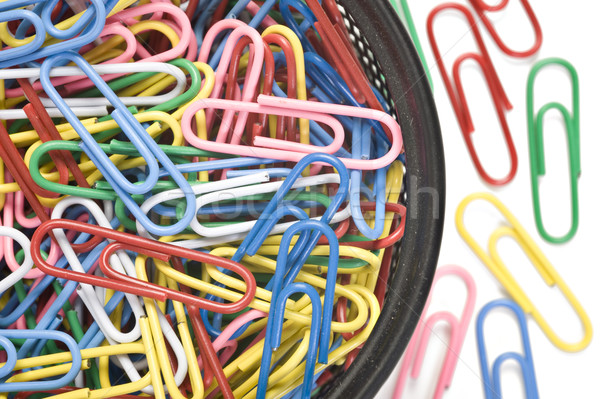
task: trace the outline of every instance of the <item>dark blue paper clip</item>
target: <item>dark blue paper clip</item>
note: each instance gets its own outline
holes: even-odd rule
[[[297,283],[285,283],[284,277],[289,268],[289,260],[288,249],[294,236],[305,231],[319,231],[327,237],[330,247],[330,253],[328,265],[327,276],[323,307],[323,314],[320,326],[318,359],[320,363],[326,364],[328,360],[328,355],[336,280],[339,255],[339,246],[337,238],[330,226],[321,221],[309,220],[304,220],[294,223],[284,234],[280,246],[283,250],[278,253],[277,262],[272,288],[272,303],[279,304],[280,297]],[[272,348],[279,346],[273,341],[277,338],[275,327],[281,324],[275,324],[283,315],[285,305],[281,305],[281,310],[276,306],[271,306],[267,323],[264,348],[259,379],[257,397],[261,397],[261,390],[265,392],[269,373]],[[310,333],[319,324],[314,319],[314,314]],[[307,357],[307,368],[309,366]],[[294,249],[299,247],[294,245]],[[305,384],[307,380],[305,375]],[[279,311],[281,315],[277,315]]]
[[[283,280],[287,270],[289,270],[288,251],[292,239],[295,235],[304,231],[317,230],[326,235],[330,244],[330,254],[328,267],[322,320],[320,324],[320,332],[318,362],[327,364],[330,333],[337,272],[337,267],[339,252],[339,248],[335,234],[331,228],[323,222],[312,220],[303,220],[294,224],[285,232],[281,242],[281,248],[286,249],[279,252],[272,288],[272,303],[279,303],[280,296],[284,293],[283,289],[291,286],[294,284],[285,284]],[[276,317],[276,313],[280,311],[283,315],[283,309],[279,310],[276,306],[271,306],[267,323],[265,342],[259,380],[259,398],[260,396],[260,386],[265,385],[262,389],[266,389],[266,383],[270,366],[271,348],[278,346],[273,342]],[[315,326],[319,324],[313,320],[312,325]]]
[[[161,235],[175,235],[184,230],[195,216],[195,196],[189,183],[167,155],[162,151],[158,145],[99,75],[79,54],[72,52],[67,52],[50,57],[43,63],[40,73],[40,80],[45,91],[73,127],[78,133],[82,140],[80,145],[138,221],[151,233]],[[146,181],[136,184],[129,182],[111,161],[88,131],[74,114],[53,86],[50,80],[50,72],[52,67],[62,60],[69,60],[77,64],[115,108],[111,115],[134,145],[148,165],[148,175]],[[157,159],[182,191],[185,197],[186,205],[185,211],[181,219],[171,226],[163,226],[153,223],[148,216],[142,212],[131,196],[135,194],[144,194],[150,191],[158,181],[159,171]]]
[[[280,0],[279,7],[280,12],[286,24],[299,38],[305,51],[308,52],[316,53],[315,49],[306,36],[306,31],[313,26],[317,21],[317,19],[311,10],[304,2],[296,0]],[[304,19],[300,26],[291,10],[291,9],[295,9]]]
[[[280,346],[286,302],[291,295],[295,293],[303,293],[309,296],[312,306],[312,314],[310,330],[308,350],[305,360],[305,370],[302,389],[302,398],[306,399],[310,398],[312,389],[314,372],[316,364],[319,341],[319,335],[321,328],[319,322],[321,318],[321,306],[320,297],[315,288],[306,283],[301,282],[289,285],[283,289],[271,309],[276,308],[273,319],[273,330],[269,331],[268,326],[265,341],[265,348],[261,362],[259,377],[259,381],[257,387],[257,398],[264,398],[266,394],[268,378],[270,373],[271,355],[273,350],[276,350]]]
[[[502,399],[500,378],[501,368],[502,364],[507,360],[514,360],[520,365],[524,381],[526,397],[529,399],[538,399],[539,397],[534,368],[529,336],[527,327],[527,323],[524,312],[516,303],[511,300],[505,299],[499,299],[489,303],[482,308],[477,318],[476,330],[481,372],[486,399]],[[490,372],[485,344],[483,328],[484,321],[489,312],[498,307],[503,307],[512,311],[517,317],[521,333],[524,354],[509,352],[504,353],[497,357],[492,366],[492,376],[490,379]]]
[[[259,218],[240,245],[232,260],[240,260],[246,254],[251,256],[255,255],[273,227],[284,215],[292,215],[301,220],[305,219],[291,207],[286,206],[280,211],[281,203],[303,171],[313,162],[323,162],[332,165],[338,172],[340,176],[340,185],[331,203],[319,220],[327,225],[345,200],[348,192],[350,183],[347,169],[339,159],[329,154],[314,153],[306,156],[300,160],[288,175],[281,186],[263,210]],[[306,240],[303,233],[289,255],[289,262],[293,265],[287,274],[283,287],[293,281],[320,238],[321,232],[315,231],[309,236],[310,240]],[[201,310],[201,314],[207,325],[207,330],[211,335],[216,336],[220,333],[220,316],[216,315],[212,325],[208,321],[208,313]],[[220,299],[210,295],[206,298]],[[241,334],[240,330],[235,334]],[[274,279],[269,284],[271,286]]]

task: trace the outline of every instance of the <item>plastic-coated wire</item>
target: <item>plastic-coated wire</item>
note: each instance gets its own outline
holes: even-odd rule
[[[474,193],[463,199],[456,210],[455,221],[459,234],[494,275],[515,301],[523,308],[524,312],[531,315],[551,342],[558,348],[564,351],[571,352],[581,351],[589,345],[592,337],[592,326],[589,317],[573,293],[516,218],[495,196],[489,193]],[[500,256],[497,246],[499,239],[508,237],[516,241],[530,260],[545,282],[550,286],[557,286],[577,315],[583,327],[583,337],[576,343],[567,342],[558,336],[513,277],[509,272]],[[508,222],[510,227],[502,226],[496,229],[489,238],[489,253],[484,250],[467,230],[464,223],[464,214],[468,205],[475,200],[484,200],[493,205],[505,218]]]
[[[284,181],[264,183],[257,186],[250,185],[241,187],[218,191],[201,196],[197,200],[197,208],[199,209],[222,198],[234,199],[237,198],[243,198],[254,195],[275,192],[279,202],[284,199],[290,189],[296,189],[328,183],[336,183],[345,184],[340,181],[340,176],[336,174],[332,174],[308,177],[304,178],[297,178],[297,174],[293,176],[291,175]],[[239,237],[235,234],[242,234],[248,232],[248,235],[253,236],[257,230],[254,230],[254,226],[261,220],[261,216],[255,221],[247,221],[216,227],[207,227],[202,224],[196,219],[190,226],[196,233],[206,237],[224,237],[228,236],[230,241],[235,241],[234,237]],[[337,208],[332,211],[328,212],[327,223],[337,223],[349,216],[349,210],[345,209],[337,212]],[[280,233],[291,224],[289,222],[274,226],[273,233]],[[335,202],[331,204],[327,209],[338,207],[341,205],[340,194]],[[262,215],[266,212],[270,212],[272,205],[264,208]],[[291,182],[296,178],[298,179],[290,186],[285,184],[288,180]],[[286,192],[281,195],[276,194],[283,190]],[[243,178],[235,178],[238,179],[243,182]],[[301,174],[300,168],[296,169]],[[247,177],[245,181],[251,181]]]
[[[103,287],[153,299],[160,301],[164,301],[168,298],[211,310],[232,313],[244,309],[253,298],[256,287],[254,276],[247,269],[235,262],[195,251],[104,228],[64,219],[54,219],[42,224],[36,231],[32,239],[32,245],[37,245],[45,234],[55,229],[69,229],[94,235],[115,241],[104,249],[100,259],[100,266],[108,278],[91,275],[77,271],[58,269],[44,261],[38,249],[31,252],[36,266],[48,274],[74,281]],[[247,290],[241,301],[231,304],[224,304],[212,303],[204,299],[174,291],[151,283],[147,283],[114,270],[108,264],[110,255],[116,250],[125,248],[167,261],[172,256],[178,256],[188,259],[217,265],[232,270],[242,277],[247,285]]]
[[[289,116],[315,120],[336,126],[340,123],[330,115],[337,115],[352,116],[357,118],[377,120],[385,125],[392,133],[392,145],[387,153],[382,157],[372,160],[340,158],[349,169],[374,170],[385,167],[395,160],[401,152],[402,144],[401,132],[398,124],[390,115],[383,112],[371,109],[334,104],[328,104],[259,95],[257,99],[258,103],[248,103],[237,101],[214,99],[208,99],[192,104],[186,110],[182,118],[182,129],[186,140],[196,147],[201,149],[234,155],[255,156],[286,161],[297,162],[305,156],[307,152],[320,151],[313,146],[306,147],[302,152],[289,150],[301,148],[302,144],[287,145],[285,142],[260,136],[255,137],[254,147],[236,144],[220,143],[199,139],[193,132],[191,128],[191,120],[198,111],[215,108]],[[272,148],[262,148],[268,145]],[[339,128],[343,131],[340,124]]]
[[[327,283],[326,287],[320,333],[318,362],[323,363],[327,363],[327,358],[329,343],[329,339],[333,309],[333,304],[337,272],[337,264],[339,253],[337,238],[329,226],[321,222],[310,220],[305,220],[297,222],[293,225],[283,234],[281,248],[289,248],[293,236],[305,230],[309,230],[318,231],[323,234],[328,238],[330,247],[330,258],[327,274]],[[276,303],[283,287],[289,286],[290,282],[284,281],[285,274],[295,272],[289,268],[288,255],[287,250],[279,252],[277,259],[277,268],[275,272],[271,301]],[[274,319],[271,323],[275,308],[269,314],[269,321],[267,325],[267,332],[270,325],[272,329]],[[267,339],[273,339],[267,336]]]
[[[261,362],[259,380],[257,388],[257,397],[265,397],[267,388],[267,382],[269,374],[271,362],[271,352],[275,350],[280,346],[283,324],[283,316],[285,308],[285,302],[292,294],[300,292],[309,296],[312,304],[312,321],[310,329],[310,334],[308,352],[306,356],[306,362],[302,394],[302,398],[310,398],[312,389],[312,378],[314,374],[315,364],[317,360],[317,354],[319,343],[319,336],[321,328],[319,322],[321,318],[321,304],[319,295],[313,287],[305,283],[293,283],[282,289],[274,306],[276,310],[273,315],[274,320],[271,331],[267,326],[266,336],[271,338],[265,338],[265,348]]]
[[[532,353],[526,319],[523,310],[513,301],[506,299],[499,299],[486,304],[480,311],[477,318],[476,325],[477,345],[479,356],[483,387],[486,399],[501,399],[502,395],[501,390],[502,386],[500,378],[501,368],[502,364],[507,360],[511,360],[519,364],[522,374],[525,387],[526,399],[535,399],[539,398]],[[492,374],[490,377],[490,371],[484,335],[484,322],[489,313],[496,308],[506,308],[514,313],[518,322],[522,340],[523,354],[519,354],[515,352],[506,352],[501,354],[494,360],[492,368]]]
[[[484,0],[468,0],[474,9],[494,41],[503,52],[511,57],[522,58],[530,57],[537,53],[541,47],[543,40],[542,30],[539,22],[528,0],[520,0],[524,10],[531,23],[535,38],[534,42],[529,49],[521,51],[514,50],[508,47],[500,37],[491,20],[486,14],[488,12],[495,12],[500,11],[506,8],[510,0],[501,0],[498,4],[492,5],[487,4]]]
[[[0,280],[0,296],[17,282],[26,276],[33,266],[33,262],[30,253],[30,243],[28,238],[21,232],[11,227],[0,226],[0,236],[9,237],[20,245],[24,252],[25,258],[21,265],[8,276]]]
[[[47,330],[0,330],[0,336],[10,339],[20,339],[24,338],[29,339],[49,339],[63,342],[67,347],[71,355],[71,365],[67,368],[67,372],[60,378],[48,381],[10,382],[10,378],[5,382],[0,382],[0,391],[5,392],[33,391],[43,389],[55,389],[69,384],[75,377],[81,368],[82,364],[82,357],[80,352],[74,339],[66,333],[62,332]],[[10,349],[6,352],[10,353],[14,351]],[[6,365],[1,369],[4,369]],[[3,374],[7,372],[3,371]]]
[[[581,173],[580,146],[580,116],[579,93],[579,81],[577,73],[572,64],[565,60],[558,58],[548,58],[536,63],[529,74],[527,88],[527,110],[531,181],[534,212],[537,230],[546,241],[553,243],[564,243],[573,238],[577,231],[579,222],[579,205],[578,180]],[[563,119],[565,125],[568,145],[571,204],[571,225],[568,231],[560,236],[551,235],[544,226],[540,204],[539,183],[539,177],[546,175],[543,132],[544,120],[546,113],[553,110],[558,111]],[[546,103],[536,112],[534,108],[534,91],[535,79],[541,70],[552,65],[562,67],[567,71],[571,79],[572,93],[572,109],[570,113],[563,104],[555,102]]]
[[[8,49],[4,49],[0,54],[0,64],[9,62],[14,59],[18,59],[19,57],[23,57],[36,51],[43,45],[45,38],[46,28],[43,22],[39,16],[33,12],[28,10],[20,10],[16,9],[7,11],[0,12],[0,22],[4,22],[14,20],[22,20],[30,22],[35,28],[36,34],[32,41],[25,45]]]
[[[465,6],[454,3],[447,3],[435,7],[429,15],[427,22],[428,36],[436,59],[440,64],[440,72],[468,149],[471,158],[477,171],[484,181],[491,185],[499,186],[509,183],[516,174],[518,166],[517,154],[506,118],[505,113],[512,108],[495,69],[472,14]],[[466,60],[471,60],[477,63],[482,70],[487,82],[508,150],[510,158],[510,169],[507,175],[501,178],[496,178],[489,175],[483,167],[480,159],[475,149],[471,136],[475,130],[473,124],[460,75],[460,68]],[[434,28],[435,19],[442,13],[450,10],[457,11],[464,15],[472,31],[480,53],[465,53],[455,60],[452,71],[452,81],[444,65],[441,53],[435,37]]]
[[[81,32],[78,36],[67,41],[63,41],[39,48],[32,49],[23,54],[16,57],[11,57],[5,60],[0,60],[0,69],[2,69],[40,59],[61,53],[67,52],[80,47],[95,40],[103,29],[106,17],[106,10],[105,6],[101,0],[90,0],[94,13],[94,17],[91,21]],[[38,31],[38,36],[44,39],[45,30]],[[37,15],[32,13],[37,19]],[[44,27],[48,30],[48,25]],[[32,23],[35,21],[30,19]],[[59,0],[52,0],[55,2]],[[16,19],[11,17],[10,19]],[[4,22],[6,19],[2,19]]]
[[[195,198],[189,184],[177,170],[171,161],[158,146],[105,83],[78,54],[73,53],[48,58],[43,64],[40,77],[45,90],[57,106],[65,115],[69,112],[69,108],[49,82],[49,73],[54,63],[61,59],[68,59],[75,62],[94,82],[115,107],[112,115],[135,145],[147,162],[149,169],[149,174],[145,182],[135,185],[130,183],[122,176],[114,165],[98,147],[97,143],[85,128],[74,115],[67,115],[67,119],[75,127],[83,141],[82,147],[91,157],[98,168],[124,200],[128,207],[136,217],[150,231],[156,234],[171,235],[183,230],[190,222],[194,215],[193,205]],[[156,182],[158,178],[158,166],[156,159],[169,171],[172,177],[185,194],[187,206],[184,217],[171,226],[161,226],[152,222],[144,215],[139,212],[139,208],[127,194],[142,194],[150,189]]]
[[[30,83],[24,79],[19,79],[18,81],[24,92],[27,96],[40,122],[37,126],[35,125],[33,115],[26,111],[34,127],[38,132],[42,141],[45,142],[53,140],[61,140],[60,134],[54,125],[43,104],[40,98],[35,91]],[[90,187],[77,165],[73,157],[69,152],[62,151],[57,153],[57,159],[53,159],[61,175],[65,177],[68,182],[70,173],[78,185],[84,187]]]
[[[467,290],[467,296],[460,319],[448,311],[439,311],[421,318],[405,352],[394,392],[394,399],[402,398],[402,394],[408,375],[412,369],[411,377],[415,379],[419,377],[428,343],[436,322],[446,322],[450,329],[450,340],[439,377],[436,384],[433,398],[438,399],[442,398],[445,391],[450,387],[454,373],[475,306],[476,296],[476,289],[475,282],[470,274],[463,268],[453,265],[439,267],[434,278],[433,287],[442,277],[453,276],[461,279]],[[423,312],[426,314],[435,291],[431,290]]]

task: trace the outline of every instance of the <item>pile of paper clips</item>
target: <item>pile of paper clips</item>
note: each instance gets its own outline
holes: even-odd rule
[[[457,208],[455,221],[458,232],[465,242],[490,271],[512,299],[496,299],[480,309],[476,322],[476,336],[480,361],[481,378],[486,399],[502,399],[501,368],[506,361],[515,361],[522,371],[526,398],[534,399],[539,397],[527,327],[526,315],[530,315],[553,345],[566,352],[582,351],[590,344],[592,337],[592,325],[589,317],[573,293],[517,219],[497,197],[490,193],[473,193],[463,199]],[[441,4],[431,11],[426,22],[428,37],[459,126],[475,167],[482,180],[492,186],[502,186],[511,182],[516,175],[518,162],[517,153],[505,115],[512,107],[499,78],[478,27],[481,23],[501,51],[508,57],[525,58],[535,55],[542,45],[542,29],[528,0],[519,1],[531,24],[534,39],[530,49],[518,52],[506,46],[488,15],[506,10],[509,0],[503,0],[492,6],[483,0],[469,0],[470,7],[456,3]],[[579,133],[579,80],[574,66],[562,58],[549,58],[535,62],[529,74],[526,90],[531,184],[535,222],[540,236],[549,243],[558,244],[567,242],[575,236],[579,221],[578,198],[578,178],[581,172]],[[446,323],[450,329],[448,347],[432,398],[440,399],[450,385],[475,307],[476,285],[470,274],[464,269],[454,264],[438,268],[434,282],[434,287],[438,280],[450,275],[463,281],[468,293],[462,314],[458,317],[447,311],[439,311],[427,316],[430,299],[436,293],[433,288],[420,321],[404,355],[393,397],[399,399],[403,395],[408,377],[418,378],[427,346],[436,323]],[[541,216],[539,186],[539,178],[545,174],[545,164],[543,130],[544,117],[550,111],[556,111],[563,118],[568,143],[571,201],[571,227],[563,235],[553,236],[546,230]],[[494,178],[487,172],[477,154],[471,136],[475,130],[461,80],[461,66],[468,60],[476,63],[487,82],[508,149],[511,167],[505,178]],[[510,273],[498,249],[498,241],[506,237],[514,240],[522,249],[548,286],[556,286],[564,296],[580,321],[583,334],[578,342],[568,342],[559,336]],[[489,312],[498,307],[506,308],[515,313],[521,334],[523,353],[507,352],[500,355],[490,364],[488,358],[483,330],[484,322]],[[434,22],[443,13],[457,13],[466,20],[479,52],[461,54],[453,63],[451,74],[444,66],[443,59],[434,31]],[[536,111],[534,107],[534,85],[539,72],[550,65],[563,69],[569,76],[572,87],[572,104],[570,108],[557,102],[546,103]],[[488,250],[484,249],[465,227],[464,216],[468,207],[475,201],[484,201],[496,208],[506,221],[488,237]],[[426,66],[425,58],[407,0],[390,0],[407,25],[418,53]]]
[[[2,208],[0,286],[0,398],[263,397],[307,397],[350,365],[373,328],[385,295],[393,247],[404,235],[405,208],[401,203],[404,169],[402,135],[384,99],[370,84],[354,51],[342,16],[334,0],[227,1],[219,0],[7,0],[0,3],[0,199]]]

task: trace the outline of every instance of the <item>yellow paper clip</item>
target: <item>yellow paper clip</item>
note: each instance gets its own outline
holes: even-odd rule
[[[459,233],[465,241],[493,274],[510,295],[522,308],[525,313],[531,315],[551,342],[559,349],[569,352],[576,352],[585,349],[590,343],[592,336],[592,326],[589,317],[573,293],[559,275],[543,253],[516,218],[499,199],[489,193],[474,193],[462,200],[457,209],[455,217],[455,222]],[[526,254],[547,285],[558,287],[578,316],[582,324],[584,335],[582,339],[575,343],[569,343],[560,338],[550,327],[548,323],[531,301],[507,269],[498,252],[497,243],[502,237],[509,237],[515,240]],[[493,232],[489,239],[489,253],[484,250],[467,230],[464,223],[464,214],[467,206],[475,200],[484,200],[489,202],[497,208],[504,216],[510,225],[500,227]]]

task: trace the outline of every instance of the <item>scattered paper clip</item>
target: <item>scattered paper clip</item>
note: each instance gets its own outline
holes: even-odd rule
[[[579,221],[579,204],[578,181],[581,172],[580,149],[580,131],[579,80],[575,68],[568,61],[558,58],[550,58],[536,62],[529,75],[527,89],[527,106],[529,141],[530,166],[533,204],[537,230],[546,241],[553,243],[563,243],[572,239],[577,232]],[[558,236],[550,234],[545,227],[542,218],[539,189],[539,177],[545,175],[545,163],[543,130],[545,114],[553,109],[559,112],[565,123],[568,144],[571,200],[571,226],[565,234]],[[561,66],[569,73],[572,87],[572,111],[569,113],[565,106],[556,102],[547,103],[536,112],[534,110],[534,91],[535,79],[541,70],[552,65]]]
[[[529,49],[521,51],[514,50],[508,47],[504,41],[500,37],[492,22],[486,13],[491,12],[497,12],[506,8],[511,0],[503,0],[494,5],[490,5],[484,0],[469,0],[471,5],[477,13],[479,17],[494,41],[503,52],[511,57],[522,58],[530,57],[539,51],[543,41],[543,36],[540,24],[528,0],[520,0],[524,10],[532,25],[535,39],[533,45]]]
[[[432,285],[432,289],[423,311],[424,316],[426,314],[434,291],[433,289],[438,281],[445,276],[456,276],[464,282],[467,292],[466,300],[460,320],[447,311],[440,311],[421,318],[405,352],[394,392],[394,399],[401,398],[409,373],[413,379],[418,378],[428,343],[435,324],[443,320],[450,326],[450,339],[441,372],[434,390],[433,398],[439,399],[450,386],[475,305],[476,295],[476,288],[474,280],[466,270],[458,266],[449,265],[438,268]]]
[[[516,175],[518,165],[517,152],[504,114],[513,107],[509,101],[478,29],[474,18],[469,9],[462,5],[454,3],[447,3],[438,6],[430,12],[427,22],[428,36],[436,59],[440,66],[440,71],[461,130],[469,153],[476,169],[483,180],[491,185],[500,186],[509,183]],[[483,166],[480,158],[475,149],[471,136],[475,130],[460,76],[460,68],[466,60],[471,60],[477,63],[481,69],[486,79],[507,146],[511,165],[508,174],[501,178],[497,178],[490,176]],[[439,15],[448,10],[457,11],[464,15],[469,25],[479,49],[479,53],[466,53],[457,58],[453,65],[452,72],[452,81],[443,63],[443,58],[434,33],[434,21]]]
[[[575,296],[516,218],[495,196],[489,193],[474,193],[462,200],[457,209],[455,217],[455,221],[459,234],[471,249],[481,260],[514,300],[518,303],[526,314],[530,314],[551,342],[559,349],[569,352],[576,352],[585,349],[592,340],[592,326],[589,317]],[[497,249],[497,242],[504,237],[509,237],[516,241],[531,261],[533,265],[548,285],[558,287],[579,318],[583,331],[583,336],[580,341],[573,343],[566,342],[557,335],[514,278],[509,272]],[[489,252],[485,251],[467,230],[464,223],[464,214],[467,206],[476,200],[484,200],[493,205],[508,220],[509,226],[502,226],[496,229],[488,239]]]
[[[525,387],[526,399],[536,399],[539,397],[527,324],[526,318],[522,309],[513,301],[506,299],[499,299],[486,304],[480,311],[477,317],[476,327],[477,339],[477,344],[479,355],[482,379],[486,399],[502,399],[501,370],[501,366],[508,360],[513,360],[519,364],[522,374]],[[484,335],[484,322],[489,313],[493,310],[500,307],[505,308],[513,312],[517,319],[522,340],[523,354],[519,354],[515,352],[506,352],[498,356],[493,362],[491,376]]]

